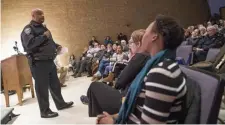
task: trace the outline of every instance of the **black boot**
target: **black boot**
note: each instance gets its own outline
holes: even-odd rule
[[[42,113],[41,114],[41,118],[51,118],[59,116],[58,115],[58,113],[56,112],[52,112],[51,109],[48,109],[46,112]]]
[[[75,77],[77,74],[78,73],[75,73],[71,76]]]
[[[60,110],[72,107],[73,103],[74,104],[71,100],[71,102],[66,103],[59,107],[56,108],[59,110]]]
[[[77,75],[73,78],[81,77],[81,73],[77,73]]]

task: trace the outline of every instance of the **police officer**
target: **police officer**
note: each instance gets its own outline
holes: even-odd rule
[[[42,24],[44,21],[44,14],[42,10],[40,9],[34,9],[32,12],[32,21],[27,25],[26,25],[21,34],[21,39],[24,50],[27,54],[28,59],[33,78],[35,79],[35,88],[41,115],[42,118],[50,118],[58,116],[58,112],[52,112],[50,108],[49,107],[49,102],[48,87],[49,89],[53,99],[56,106],[58,110],[60,110],[71,107],[73,104],[73,102],[65,102],[62,96],[61,91],[60,83],[58,78],[57,75],[56,65],[53,63],[58,51],[59,52],[61,49],[63,47],[55,43],[49,30]]]

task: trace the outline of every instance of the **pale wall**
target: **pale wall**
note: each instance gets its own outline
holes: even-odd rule
[[[185,26],[204,22],[208,18],[209,12],[206,0],[2,0],[2,30],[1,43],[2,47],[1,52],[2,53],[1,58],[5,58],[13,53],[12,45],[13,47],[15,40],[20,42],[20,35],[21,31],[26,24],[28,24],[31,18],[30,15],[32,8],[40,8],[44,10],[46,18],[46,25],[52,32],[54,40],[60,44],[69,48],[69,53],[62,57],[61,59],[64,64],[67,63],[68,55],[72,53],[79,55],[88,42],[92,35],[96,36],[102,42],[105,36],[110,35],[115,40],[117,33],[122,32],[129,36],[133,30],[147,27],[157,14],[167,14],[176,17]]]

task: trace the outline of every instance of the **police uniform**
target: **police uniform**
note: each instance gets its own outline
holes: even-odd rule
[[[61,89],[59,80],[57,76],[57,71],[55,63],[54,65],[54,60],[57,54],[57,48],[59,45],[55,43],[53,39],[43,35],[44,32],[48,30],[43,24],[40,24],[34,21],[32,21],[27,25],[26,25],[21,34],[21,39],[24,50],[27,54],[28,59],[33,78],[35,79],[35,88],[38,101],[41,114],[42,114],[49,111],[49,102],[48,87],[50,90],[50,92],[57,108],[60,109],[63,105],[67,105],[63,98],[61,93]]]

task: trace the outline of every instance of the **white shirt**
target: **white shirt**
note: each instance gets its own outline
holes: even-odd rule
[[[95,53],[96,54],[100,49],[99,47],[97,48],[90,48],[87,52],[87,56],[85,57],[93,57]]]

